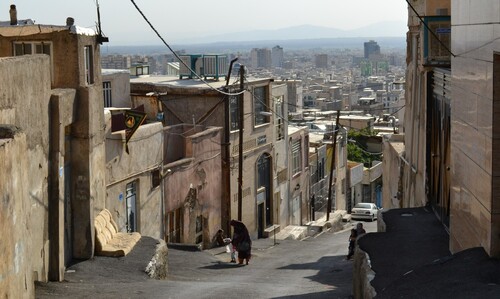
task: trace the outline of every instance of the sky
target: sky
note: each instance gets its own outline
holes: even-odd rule
[[[232,0],[207,1],[203,0],[179,1],[171,0],[134,0],[137,5],[166,40],[172,43],[199,37],[266,29],[278,29],[302,25],[312,25],[346,30],[358,28],[384,21],[403,21],[407,19],[407,5],[405,0],[251,0],[244,1]],[[67,17],[74,17],[76,25],[83,27],[94,27],[97,22],[96,0],[16,0],[0,1],[0,20],[9,21],[9,4],[16,4],[19,19],[32,19],[38,24],[64,25]],[[131,0],[99,0],[102,30],[113,45],[160,44],[161,42],[136,9]]]

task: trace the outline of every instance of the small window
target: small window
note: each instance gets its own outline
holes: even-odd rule
[[[50,61],[51,67],[50,71],[52,80],[53,69],[52,54],[52,43],[47,41],[26,41],[22,42],[13,42],[13,55],[16,56],[28,55],[37,54],[46,54],[50,56]]]
[[[264,124],[269,123],[270,117],[261,112],[267,112],[269,109],[269,101],[267,89],[267,86],[262,86],[260,87],[255,87],[253,90],[254,117],[254,125],[257,126]]]
[[[89,85],[94,84],[94,62],[93,51],[92,46],[85,46],[84,49],[84,55],[85,71],[85,75],[86,83]]]
[[[152,189],[157,188],[159,186],[160,186],[161,177],[160,176],[160,170],[158,169],[151,171],[152,185]]]
[[[302,168],[302,152],[301,141],[300,139],[292,142],[292,175],[295,175],[301,172]]]
[[[239,96],[229,96],[229,101],[230,101],[229,105],[230,109],[230,128],[232,131],[239,130]]]
[[[105,82],[103,82],[103,91],[104,103],[104,107],[112,107],[112,95],[111,82],[107,81]]]
[[[285,130],[284,121],[284,117],[283,119],[284,113],[283,96],[279,97],[274,97],[275,103],[275,109],[274,111],[276,115],[275,116],[276,139],[278,141],[284,139]]]

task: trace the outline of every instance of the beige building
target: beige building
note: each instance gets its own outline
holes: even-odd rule
[[[290,186],[289,194],[290,222],[291,225],[304,225],[311,220],[309,189],[310,184],[309,163],[309,130],[305,127],[298,127],[288,126],[289,144],[289,152],[290,166],[289,170]]]
[[[113,69],[102,69],[101,74],[102,72],[103,95],[104,99],[104,107],[128,107],[128,108],[132,107],[131,99],[130,94],[130,74],[129,70]]]
[[[106,207],[111,213],[118,226],[119,231],[139,232],[143,235],[163,239],[163,210],[161,182],[164,137],[163,126],[161,122],[147,122],[139,127],[128,143],[129,153],[127,154],[124,146],[126,141],[124,123],[123,110],[105,110],[106,128]]]
[[[105,170],[104,123],[98,37],[94,32],[75,26],[19,25],[0,27],[0,58],[0,102],[0,123],[2,127],[0,155],[4,164],[0,187],[4,201],[0,214],[2,233],[2,245],[0,297],[34,297],[34,281],[63,280],[66,265],[74,258],[83,259],[91,258],[94,253],[94,240],[93,217],[105,204]]]
[[[451,129],[449,158],[443,170],[451,173],[451,180],[449,189],[450,205],[450,250],[454,252],[477,246],[483,247],[490,256],[500,257],[500,195],[498,191],[500,167],[498,163],[499,143],[497,108],[499,99],[500,57],[497,51],[500,47],[500,34],[496,28],[500,20],[500,15],[495,8],[499,6],[498,1],[489,0],[479,3],[472,1],[452,1],[451,10],[451,28],[452,34],[451,49],[455,56],[451,58]]]
[[[388,203],[402,207],[421,206],[431,204],[442,222],[450,229],[450,251],[455,252],[481,245],[491,257],[500,255],[499,224],[500,220],[496,206],[499,201],[495,191],[496,170],[495,157],[495,133],[496,65],[499,60],[495,50],[500,46],[493,24],[500,22],[500,16],[491,9],[499,4],[495,1],[486,1],[479,3],[468,1],[422,1],[411,3],[416,11],[427,21],[432,34],[422,25],[418,17],[409,8],[408,58],[408,69],[406,81],[405,150],[400,149],[395,138],[388,149],[393,157],[388,158],[386,170],[394,173],[395,155],[400,155],[400,162],[403,167],[399,188],[392,184],[390,192],[384,200]]]
[[[160,76],[145,78],[135,78],[131,80],[131,93],[138,95],[144,95],[151,92],[157,92],[162,103],[166,125],[191,124],[207,127],[213,126],[225,128],[220,141],[223,145],[221,167],[223,175],[220,181],[222,190],[221,217],[221,226],[225,231],[229,231],[229,220],[238,218],[238,188],[239,142],[238,99],[236,96],[227,97],[198,80],[181,80],[171,77]],[[272,79],[260,79],[245,82],[244,105],[244,110],[243,163],[242,203],[241,201],[242,220],[247,226],[253,238],[264,236],[266,229],[279,222],[276,207],[282,204],[277,201],[282,197],[274,194],[273,178],[278,174],[274,163],[273,148],[276,126],[279,126],[269,108],[278,94],[272,94]],[[215,88],[223,87],[224,82],[211,82],[211,86]],[[229,86],[229,90],[235,92],[240,90],[239,86]]]

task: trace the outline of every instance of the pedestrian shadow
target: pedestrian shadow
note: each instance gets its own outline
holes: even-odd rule
[[[215,262],[213,262],[211,263],[213,264],[205,266],[199,268],[202,269],[208,269],[212,270],[225,269],[236,268],[245,267],[245,265],[241,265],[236,263]]]

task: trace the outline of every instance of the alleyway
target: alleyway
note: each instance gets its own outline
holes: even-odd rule
[[[338,233],[326,232],[314,237],[302,241],[284,240],[275,245],[273,239],[262,239],[254,241],[252,252],[253,256],[249,266],[240,266],[228,263],[230,257],[220,249],[200,252],[192,252],[169,249],[169,279],[164,281],[150,280],[141,269],[142,259],[147,260],[155,241],[151,239],[143,240],[141,246],[124,259],[119,260],[99,257],[92,261],[87,261],[74,265],[66,275],[66,282],[44,284],[37,286],[36,294],[37,298],[153,298],[350,298],[352,283],[352,262],[344,260],[347,250],[348,229]],[[376,230],[376,223],[364,222],[368,232]]]

